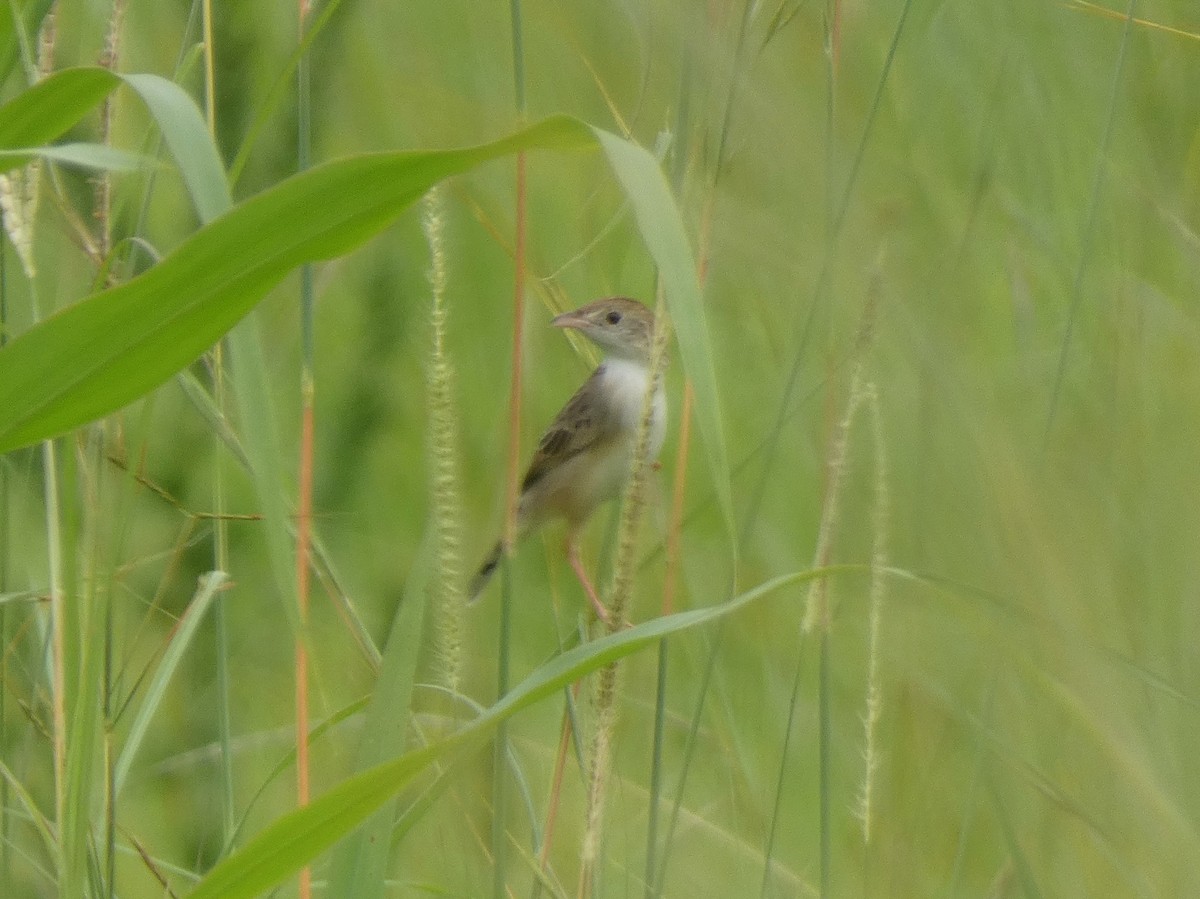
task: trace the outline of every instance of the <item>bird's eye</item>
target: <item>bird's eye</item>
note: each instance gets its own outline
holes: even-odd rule
[[[605,317],[606,321],[611,325],[617,325],[621,320],[621,316],[620,312],[614,310],[607,313]]]

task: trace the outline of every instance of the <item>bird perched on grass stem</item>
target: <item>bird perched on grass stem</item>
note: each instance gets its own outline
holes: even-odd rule
[[[552,319],[553,326],[577,330],[604,350],[607,356],[564,407],[542,437],[522,483],[516,518],[517,541],[553,518],[566,519],[566,557],[600,618],[607,621],[609,614],[586,573],[579,556],[578,539],[583,526],[600,504],[619,495],[631,474],[637,434],[651,375],[650,367],[655,315],[646,306],[632,299],[615,297],[598,300]],[[656,388],[651,416],[647,463],[655,459],[663,444],[666,422],[666,401],[661,382]],[[503,536],[482,564],[470,586],[469,597],[476,599],[494,572],[505,549]]]

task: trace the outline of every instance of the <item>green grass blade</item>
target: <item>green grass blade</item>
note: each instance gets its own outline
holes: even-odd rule
[[[236,185],[254,148],[273,116],[277,115],[285,97],[294,85],[294,77],[302,59],[306,56],[316,39],[320,35],[336,13],[343,0],[328,0],[322,7],[293,50],[286,63],[276,74],[275,80],[262,101],[256,104],[254,119],[246,130],[240,147],[230,166],[229,174],[230,182]]]
[[[69,144],[57,147],[43,147],[79,122],[124,81],[145,104],[158,125],[203,222],[209,222],[233,205],[220,157],[194,100],[179,86],[154,74],[133,74],[118,76],[101,68],[75,68],[57,72],[34,85],[0,108],[0,149],[0,172],[22,166],[31,154],[66,163],[104,169],[120,170],[140,167],[142,158],[113,148],[87,144]]]
[[[1008,864],[1014,869],[1022,894],[1030,899],[1042,899],[1043,893],[1038,884],[1033,867],[1022,846],[1006,805],[1008,800],[1003,796],[1000,788],[996,783],[988,781],[989,792],[993,801],[993,808],[1010,855]]]
[[[0,107],[0,148],[34,147],[46,144],[62,135],[92,110],[120,84],[119,78],[106,70],[97,68],[73,68],[58,72],[40,81]],[[0,171],[18,167],[23,163],[18,159],[0,160]]]
[[[149,74],[131,74],[122,76],[123,81],[138,94],[154,118],[174,159],[201,221],[207,223],[226,212],[233,204],[228,182],[219,154],[202,115],[192,98],[178,85],[160,76]]]
[[[279,759],[271,770],[262,780],[241,812],[240,818],[235,823],[230,837],[222,848],[222,856],[227,855],[239,840],[269,790],[285,773],[294,766],[296,758],[296,749],[294,743]],[[364,712],[369,702],[369,697],[362,697],[337,710],[323,719],[320,723],[309,729],[310,747],[331,735],[339,725]]]
[[[10,162],[23,165],[35,157],[76,167],[101,171],[127,172],[149,167],[156,164],[152,158],[100,144],[80,142],[33,148],[17,148],[0,150],[0,167],[11,168]]]
[[[91,296],[19,336],[0,351],[0,406],[8,413],[0,429],[0,452],[23,446],[105,415],[136,399],[188,365],[240,320],[285,275],[302,262],[333,257],[356,247],[391,222],[434,183],[521,148],[571,148],[591,142],[577,121],[559,116],[492,143],[459,150],[392,153],[356,157],[314,168],[238,205],[226,215],[195,233],[157,266],[129,282]]]
[[[114,795],[119,796],[135,757],[148,730],[150,722],[157,711],[168,686],[213,599],[228,579],[224,572],[211,572],[202,577],[192,601],[182,617],[157,668],[136,715],[114,769]]]
[[[1104,127],[1097,150],[1095,166],[1072,287],[1070,304],[1059,351],[1046,420],[1043,444],[1048,444],[1054,426],[1066,371],[1070,346],[1073,339],[1084,297],[1084,279],[1092,261],[1093,244],[1097,227],[1097,217],[1104,191],[1114,130],[1124,77],[1125,63],[1133,25],[1136,0],[1129,0],[1120,42],[1114,63]]]
[[[231,386],[248,467],[264,526],[262,531],[276,589],[294,637],[301,636],[299,612],[296,602],[296,572],[294,560],[293,492],[285,486],[287,481],[284,447],[277,424],[257,319],[251,319],[234,328],[228,340],[232,369]]]
[[[695,416],[705,447],[715,490],[732,546],[735,533],[730,473],[710,340],[695,263],[681,215],[657,160],[648,150],[600,129],[593,130],[629,200],[644,240],[657,265],[665,286],[668,306],[684,366],[695,393]]]
[[[378,681],[369,704],[356,758],[356,771],[365,771],[389,758],[406,741],[415,676],[425,628],[426,596],[435,546],[434,532],[426,534],[396,613],[384,654]],[[333,855],[327,895],[367,898],[383,896],[394,815],[394,803],[389,802],[357,831],[341,844]]]
[[[79,458],[72,452],[54,453],[55,444],[49,440],[44,446],[46,463],[44,469],[51,479],[45,491],[47,514],[60,541],[58,573],[62,585],[50,590],[62,598],[62,615],[53,627],[61,629],[62,676],[57,686],[62,692],[65,709],[64,764],[61,813],[57,822],[61,854],[58,888],[63,896],[82,896],[91,868],[93,824],[100,800],[94,780],[101,764],[105,722],[103,713],[104,623],[99,612],[103,599],[99,594],[108,587],[95,581],[83,583],[76,565],[64,560],[84,558],[95,549],[84,535],[83,510],[75,504],[64,502],[61,485],[77,482]]]
[[[775,783],[771,814],[769,819],[763,857],[763,875],[760,888],[760,899],[767,899],[772,882],[771,878],[777,833],[782,805],[782,800],[786,782],[792,737],[795,726],[796,713],[800,703],[800,691],[803,669],[802,644],[796,656],[787,716],[780,753],[779,770]]]
[[[6,3],[0,11],[0,83],[6,80],[21,56],[21,45],[27,40],[17,29],[22,29],[24,35],[32,35],[38,32],[45,17],[53,5],[53,0],[37,0],[23,4],[23,10],[14,3]]]
[[[0,758],[0,778],[11,791],[24,811],[29,823],[41,839],[42,848],[48,857],[53,857],[56,850],[56,838],[54,825],[46,816],[38,805],[36,800],[28,791],[25,785]],[[5,807],[5,816],[14,816],[15,807]]]
[[[346,781],[308,805],[277,820],[240,850],[217,865],[190,894],[193,899],[243,899],[254,896],[287,878],[359,825],[434,762],[452,763],[466,750],[478,747],[501,722],[590,673],[656,643],[668,635],[701,627],[734,613],[784,587],[843,571],[862,570],[862,566],[838,566],[779,576],[720,605],[658,618],[569,650],[538,669],[467,726],[441,742],[399,756]]]
[[[818,694],[818,792],[820,896],[825,899],[831,895],[830,890],[832,878],[832,807],[831,803],[832,781],[832,714],[830,642],[828,628],[823,628],[819,635]]]

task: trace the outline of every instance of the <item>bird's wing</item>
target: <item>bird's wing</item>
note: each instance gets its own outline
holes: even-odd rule
[[[522,483],[522,492],[529,489],[548,473],[575,456],[610,438],[618,428],[617,421],[607,406],[601,385],[602,365],[575,393],[542,436]]]

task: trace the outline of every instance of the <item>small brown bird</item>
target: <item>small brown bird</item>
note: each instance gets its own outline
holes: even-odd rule
[[[554,517],[567,520],[566,556],[600,618],[607,621],[608,613],[586,573],[579,557],[578,540],[582,527],[601,503],[618,495],[631,474],[637,434],[648,385],[655,316],[646,306],[632,299],[616,297],[597,300],[553,319],[553,326],[577,330],[606,351],[606,357],[564,407],[542,437],[522,483],[517,513],[516,536],[517,541]],[[654,396],[647,461],[657,458],[665,435],[667,411],[665,393],[660,383]],[[494,572],[505,549],[503,536],[482,564],[470,586],[469,597],[477,598]]]

